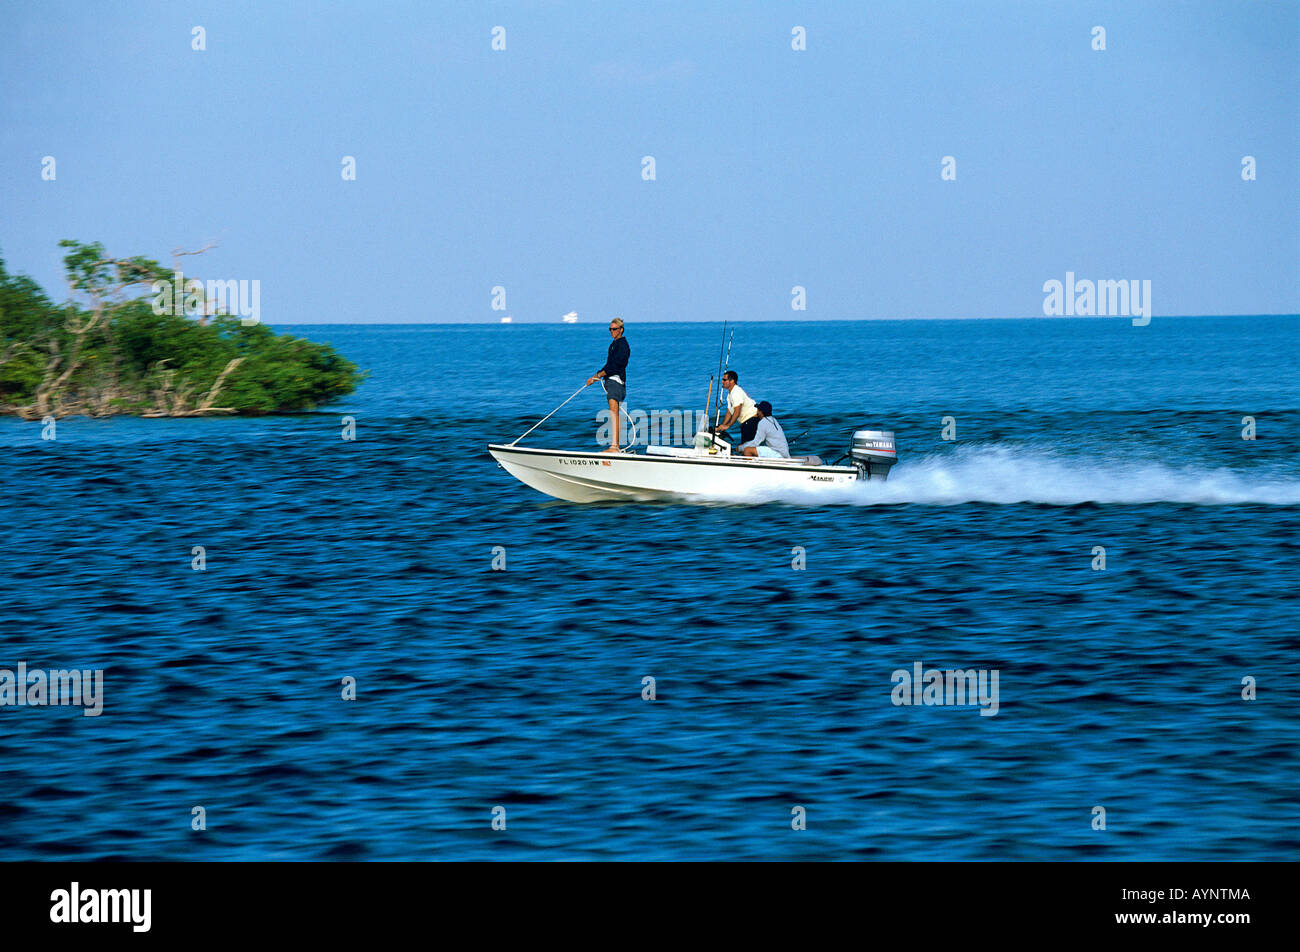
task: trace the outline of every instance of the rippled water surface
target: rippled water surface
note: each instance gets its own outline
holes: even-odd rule
[[[889,481],[824,496],[714,505],[574,505],[547,499],[497,469],[484,444],[513,439],[562,400],[604,361],[605,324],[298,328],[371,370],[361,390],[326,413],[255,419],[59,421],[54,441],[35,423],[1,420],[0,668],[103,668],[104,713],[88,718],[72,707],[0,707],[0,858],[259,859],[475,859],[479,858],[1292,859],[1297,855],[1300,496],[1296,318],[1157,318],[1143,329],[1122,320],[748,324],[738,328],[730,362],[808,451],[839,455],[855,425],[894,429],[901,459]],[[630,324],[629,405],[643,409],[702,408],[717,361],[718,325]],[[891,674],[923,667],[998,670],[1000,707],[893,705]],[[529,437],[528,444],[595,449],[595,387]],[[807,830],[790,829],[794,806],[806,808]],[[193,807],[206,808],[207,830],[191,830]],[[342,417],[355,417],[356,440],[342,440]],[[495,805],[506,808],[507,829],[491,829]],[[1106,808],[1106,830],[1091,829],[1094,806]],[[1244,416],[1254,417],[1258,439],[1242,440]],[[643,677],[655,678],[656,700],[642,700]],[[1241,699],[1245,677],[1256,679],[1257,700]],[[941,439],[943,417],[953,417],[957,440]],[[193,547],[205,548],[206,570],[192,569]],[[358,699],[340,698],[350,676]]]

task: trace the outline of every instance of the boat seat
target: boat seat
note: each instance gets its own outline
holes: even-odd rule
[[[704,456],[709,456],[708,452],[689,447],[678,447],[654,445],[647,445],[646,454],[652,456],[684,457],[689,458]],[[820,466],[825,465],[823,460],[819,456],[810,455],[805,457],[792,457],[784,461],[789,463],[813,466]],[[726,458],[747,459],[739,454],[733,456],[727,456],[723,454],[718,454],[713,458]],[[766,462],[773,462],[769,458]]]

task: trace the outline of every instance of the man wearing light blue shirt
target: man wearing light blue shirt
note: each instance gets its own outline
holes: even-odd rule
[[[790,458],[787,440],[779,423],[772,414],[772,408],[769,402],[762,401],[756,404],[757,414],[760,418],[753,439],[740,445],[740,449],[746,457],[780,458]]]

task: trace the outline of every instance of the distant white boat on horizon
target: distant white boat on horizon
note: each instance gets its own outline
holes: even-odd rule
[[[573,324],[577,322],[578,316],[577,311],[572,311],[562,316],[561,321],[567,324]]]
[[[509,324],[513,322],[513,316],[505,316],[501,318],[500,323],[505,324]]]

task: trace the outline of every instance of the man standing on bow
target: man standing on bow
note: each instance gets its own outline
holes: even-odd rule
[[[586,381],[588,386],[598,379],[602,380],[608,400],[609,409],[613,423],[612,442],[603,452],[621,452],[620,417],[620,405],[626,398],[626,369],[630,354],[630,347],[624,336],[624,322],[619,318],[614,318],[609,325],[609,330],[612,336],[605,365]]]

